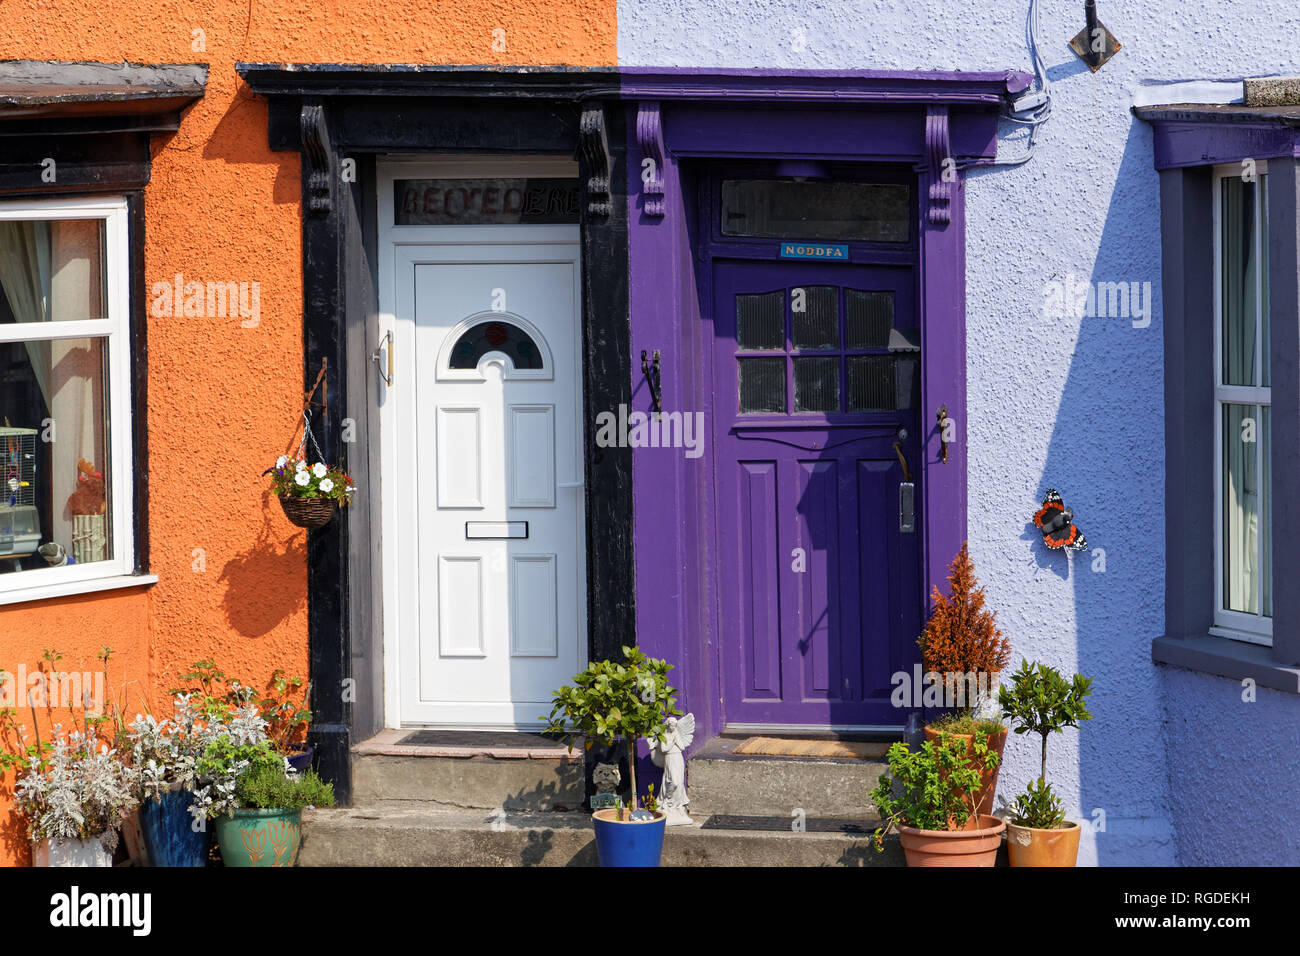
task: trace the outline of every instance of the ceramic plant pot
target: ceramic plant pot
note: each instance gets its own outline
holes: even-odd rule
[[[139,809],[142,837],[149,865],[157,867],[202,867],[206,865],[209,837],[207,828],[195,832],[192,817],[188,810],[193,798],[192,794],[184,790],[174,789],[162,795],[159,800],[145,799]]]
[[[666,824],[666,814],[661,811],[653,811],[654,820],[640,822],[618,821],[618,809],[603,809],[595,812],[592,817],[595,831],[599,862],[602,867],[659,867]]]
[[[988,815],[992,813],[999,771],[1001,766],[1001,760],[1009,730],[1003,728],[999,733],[988,735],[988,748],[999,756],[998,765],[981,771],[981,784],[976,796],[976,813],[980,815]],[[964,740],[967,757],[973,757],[973,735],[948,733],[948,737]],[[925,726],[925,740],[937,742],[941,732]]]
[[[295,865],[301,841],[301,810],[271,809],[237,809],[231,814],[218,819],[215,826],[216,836],[225,867],[287,867]]]
[[[150,865],[141,827],[139,807],[124,818],[121,833],[121,840],[126,849],[131,865],[138,867],[146,867]]]
[[[42,867],[71,867],[76,868],[112,866],[112,854],[106,849],[98,838],[87,839],[57,840],[44,839],[33,845],[33,866]]]
[[[287,756],[287,760],[290,767],[296,772],[301,773],[311,768],[312,761],[315,750],[314,746],[307,746]]]
[[[1024,827],[1011,823],[1007,824],[1008,835],[1007,840],[1009,865],[1013,867],[1072,867],[1076,866],[1081,830],[1080,824],[1066,820],[1059,828],[1045,829]]]
[[[1002,836],[1008,824],[992,815],[982,815],[967,829],[948,831],[933,831],[899,825],[900,840],[909,867],[994,867]]]

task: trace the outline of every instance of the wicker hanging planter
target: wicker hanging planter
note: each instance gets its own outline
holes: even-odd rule
[[[323,527],[333,519],[338,507],[337,501],[333,499],[313,498],[279,497],[281,507],[289,521],[297,526],[309,529],[317,529]]]

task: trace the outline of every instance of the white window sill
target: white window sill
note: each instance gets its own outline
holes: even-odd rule
[[[141,575],[123,575],[96,579],[65,581],[38,585],[26,588],[0,589],[0,605],[26,603],[60,597],[128,588],[149,586],[158,583],[158,577],[152,573]]]

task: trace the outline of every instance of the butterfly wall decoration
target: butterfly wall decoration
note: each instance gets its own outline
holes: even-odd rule
[[[1085,536],[1073,522],[1074,515],[1071,509],[1065,507],[1063,500],[1055,489],[1048,489],[1040,509],[1033,515],[1033,522],[1041,532],[1048,547],[1055,550],[1064,548],[1077,551],[1087,551],[1088,545]]]

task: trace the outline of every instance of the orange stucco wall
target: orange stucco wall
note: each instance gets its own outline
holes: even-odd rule
[[[0,668],[35,670],[45,647],[61,650],[67,669],[92,670],[101,644],[116,648],[109,686],[127,689],[131,714],[146,697],[161,714],[172,679],[190,662],[207,656],[249,680],[262,681],[277,667],[306,672],[305,533],[287,523],[259,475],[283,450],[302,393],[299,159],[267,149],[266,108],[238,79],[235,61],[258,61],[604,65],[616,63],[616,1],[612,0],[431,0],[383,3],[366,0],[217,0],[5,0],[0,58],[210,64],[207,96],[189,111],[176,135],[154,138],[152,181],[146,193],[146,286],[184,274],[185,280],[260,283],[260,322],[252,329],[236,318],[148,318],[151,569],[161,580],[151,588],[0,607]],[[0,796],[0,863],[26,860],[25,840],[4,796]],[[41,725],[68,717],[52,709],[39,715]]]

